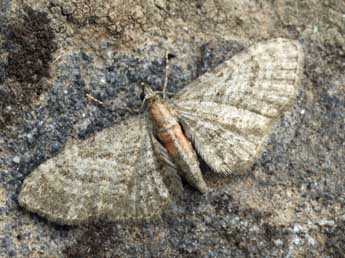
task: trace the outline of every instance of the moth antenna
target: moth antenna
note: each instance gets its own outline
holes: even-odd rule
[[[99,105],[112,111],[118,109],[131,112],[132,113],[139,113],[141,109],[139,110],[140,109],[131,108],[123,106],[110,107],[111,106],[107,105],[93,96],[89,94],[86,94],[86,97],[93,102],[98,104]]]
[[[166,99],[166,90],[168,81],[168,77],[169,61],[169,56],[168,49],[165,53],[165,69],[164,78],[163,91],[162,89],[163,95],[163,99]]]

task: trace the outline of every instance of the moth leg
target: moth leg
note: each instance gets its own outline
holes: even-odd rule
[[[166,95],[174,96],[175,94],[176,93],[166,91],[166,93],[165,91]],[[163,91],[157,91],[155,92],[162,93],[163,93]]]

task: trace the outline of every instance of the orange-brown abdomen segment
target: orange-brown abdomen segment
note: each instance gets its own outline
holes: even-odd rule
[[[173,110],[171,110],[167,103],[164,102],[160,99],[154,99],[149,104],[149,110],[152,122],[153,122],[155,127],[157,136],[179,169],[179,173],[193,186],[202,192],[207,192],[207,187],[203,179],[199,166],[197,156],[190,142],[185,136]]]

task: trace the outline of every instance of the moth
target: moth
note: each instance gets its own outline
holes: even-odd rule
[[[159,215],[172,198],[167,185],[173,181],[176,188],[181,177],[201,193],[207,192],[208,188],[199,167],[198,154],[215,173],[227,175],[245,170],[255,161],[262,151],[262,147],[271,132],[273,125],[285,111],[291,107],[299,88],[303,66],[303,50],[298,42],[287,39],[278,38],[257,44],[238,54],[212,71],[203,75],[182,90],[174,97],[170,99],[162,98],[148,86],[144,86],[147,111],[110,128],[105,129],[93,137],[83,141],[69,141],[59,154],[41,164],[24,180],[18,200],[20,205],[28,210],[59,224],[75,225],[99,219],[110,221],[148,219]]]

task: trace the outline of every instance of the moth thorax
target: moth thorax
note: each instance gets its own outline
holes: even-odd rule
[[[167,103],[165,102],[161,99],[155,99],[151,101],[150,100],[148,107],[151,119],[155,125],[158,130],[164,130],[169,128],[177,124],[178,123],[175,116],[173,114]]]

